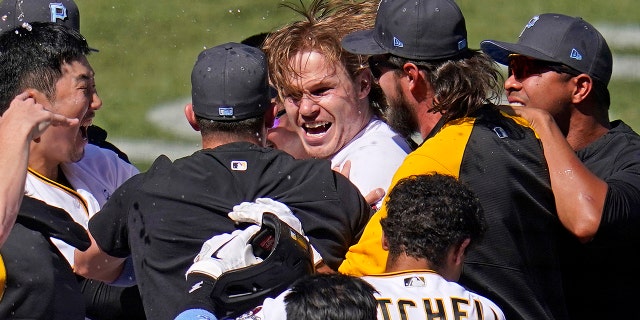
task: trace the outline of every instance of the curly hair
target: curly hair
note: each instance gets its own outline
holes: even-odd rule
[[[301,0],[299,5],[289,2],[281,4],[301,15],[302,19],[288,24],[275,31],[269,33],[262,47],[268,58],[271,83],[277,88],[281,97],[297,90],[288,80],[293,75],[299,75],[290,62],[298,53],[308,51],[315,51],[322,54],[329,64],[341,63],[353,81],[360,72],[367,69],[367,56],[357,55],[345,51],[341,45],[342,38],[351,32],[373,28],[378,5],[374,1],[326,0],[314,0],[307,8]],[[369,96],[370,104],[377,115],[381,116],[386,104],[382,91],[378,85],[374,83]]]
[[[485,233],[486,225],[481,205],[475,194],[462,183],[451,176],[434,173],[426,175],[414,175],[402,179],[392,188],[386,201],[387,217],[381,219],[382,228],[389,247],[389,259],[394,259],[403,253],[417,259],[427,259],[434,267],[436,271],[444,266],[448,249],[461,243],[466,239],[471,239],[471,245]]]
[[[495,61],[479,50],[468,50],[457,57],[441,60],[427,61],[411,60],[391,55],[388,61],[400,67],[406,63],[412,63],[426,71],[428,79],[434,90],[434,95],[432,107],[429,111],[435,113],[442,113],[447,121],[470,115],[485,104],[500,98],[502,94],[503,77],[499,70]]]

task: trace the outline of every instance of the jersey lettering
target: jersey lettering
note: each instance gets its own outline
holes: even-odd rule
[[[434,320],[461,320],[468,319],[469,315],[469,308],[471,304],[469,300],[456,297],[451,297],[449,302],[453,313],[447,316],[447,310],[444,299],[431,299],[429,298],[423,299],[424,315],[421,319]],[[408,299],[400,299],[394,304],[391,299],[385,298],[377,298],[378,309],[383,320],[391,320],[393,312],[402,320],[413,320],[410,318],[411,308],[415,308],[419,306],[415,301]],[[474,299],[473,304],[478,314],[478,320],[484,319],[484,314],[481,301]],[[494,312],[494,317],[497,317]]]

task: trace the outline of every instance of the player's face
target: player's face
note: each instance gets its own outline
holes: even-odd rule
[[[329,158],[335,154],[363,129],[373,116],[368,103],[368,89],[363,91],[359,85],[361,74],[353,81],[341,63],[330,64],[321,53],[313,52],[300,52],[291,59],[291,65],[296,72],[289,77],[288,82],[294,87],[296,92],[284,92],[286,113],[297,127],[296,131],[301,138],[305,149],[311,157],[322,158]]]
[[[402,85],[398,76],[395,71],[400,68],[386,62],[387,56],[374,56],[368,61],[373,75],[383,91],[387,101],[388,107],[385,111],[385,117],[386,121],[395,131],[404,136],[409,136],[414,132],[418,130],[418,122],[413,108],[411,104],[406,98],[403,92]]]
[[[552,68],[541,61],[532,59],[522,56],[511,56],[510,61],[509,74],[504,84],[505,92],[509,104],[538,108],[546,110],[555,118],[557,123],[562,126],[568,119],[571,102],[571,97],[574,86],[571,82],[571,76],[565,73],[556,72]]]
[[[62,77],[57,81],[55,97],[51,101],[47,100],[43,104],[45,108],[70,118],[76,118],[80,120],[78,125],[67,127],[51,127],[44,133],[38,146],[45,149],[40,151],[46,154],[47,159],[57,164],[65,162],[78,162],[83,156],[85,147],[88,141],[87,128],[91,124],[97,110],[102,106],[102,102],[98,96],[95,86],[94,73],[86,57],[62,65]]]

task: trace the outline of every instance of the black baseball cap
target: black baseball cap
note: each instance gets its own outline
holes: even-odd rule
[[[56,22],[79,31],[80,29],[80,16],[78,8],[73,0],[45,0],[5,0],[0,3],[0,31],[6,31],[22,25],[23,23],[40,22]]]
[[[20,26],[34,22],[52,22],[61,24],[80,32],[80,14],[76,3],[72,0],[3,0],[0,4],[0,32],[13,29]],[[97,49],[89,48],[93,51],[98,51]]]
[[[425,60],[436,60],[454,57],[468,50],[465,20],[460,9],[453,0],[381,0],[378,9],[374,29],[357,31],[345,36],[342,42],[342,46],[346,51],[356,54],[371,55],[390,54],[408,59]]]
[[[499,63],[508,65],[508,58],[510,54],[519,54],[539,60],[563,64],[583,73],[587,74],[607,85],[611,77],[613,61],[611,51],[604,37],[590,24],[581,18],[552,13],[547,13],[534,16],[525,26],[520,35],[517,43],[510,43],[492,40],[481,41],[481,49]]]
[[[230,42],[207,49],[200,53],[191,74],[193,111],[197,116],[216,121],[238,121],[263,115],[271,103],[271,98],[275,96],[268,82],[268,71],[267,62],[264,54],[260,49],[243,44]]]

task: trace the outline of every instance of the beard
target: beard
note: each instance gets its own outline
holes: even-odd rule
[[[385,111],[385,118],[387,123],[392,129],[405,138],[414,134],[418,129],[418,122],[411,107],[406,101],[400,90],[396,90],[396,92],[400,93],[398,97],[391,98],[387,97],[388,107]]]

